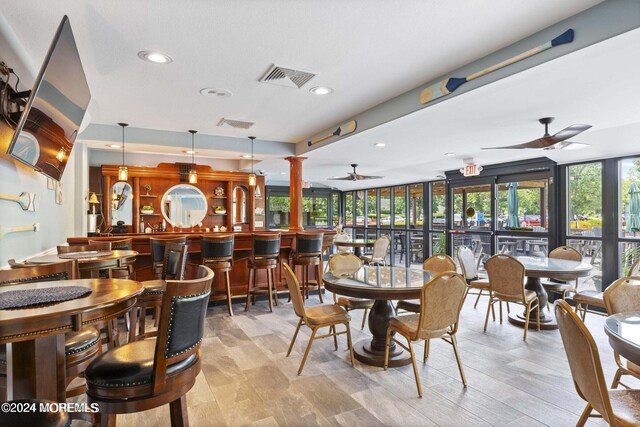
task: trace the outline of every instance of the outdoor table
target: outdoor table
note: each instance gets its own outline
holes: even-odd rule
[[[365,339],[354,344],[354,354],[356,359],[366,364],[380,367],[384,365],[386,334],[390,319],[395,317],[395,309],[390,300],[416,299],[420,298],[422,286],[431,279],[430,272],[421,269],[400,267],[364,266],[352,275],[337,277],[330,272],[324,273],[323,280],[326,289],[339,295],[376,300],[369,314],[368,325],[373,336],[371,340]],[[393,367],[406,365],[411,363],[410,355],[392,342],[390,347],[389,366]]]
[[[607,317],[605,321],[604,330],[606,334],[609,338],[609,342],[614,351],[626,359],[636,364],[640,365],[640,312],[627,312],[625,313],[620,313]]]
[[[344,241],[337,242],[339,241],[334,241],[334,245],[342,247],[353,247],[356,256],[362,256],[362,248],[369,247],[373,247],[376,240],[355,239],[351,241]]]
[[[0,344],[7,344],[7,400],[38,398],[61,402],[65,402],[65,332],[78,331],[89,325],[99,324],[128,312],[135,303],[137,297],[145,288],[137,281],[118,279],[78,279],[74,280],[40,282],[5,286],[0,293],[0,300],[3,292],[54,287],[75,286],[89,287],[92,292],[82,297],[66,301],[29,308],[0,310]]]
[[[43,255],[28,259],[28,262],[38,264],[54,263],[66,261],[73,259],[77,261],[81,277],[86,278],[97,278],[100,270],[108,270],[116,268],[121,268],[134,262],[139,252],[128,250],[112,250],[109,251],[75,252],[60,254]]]

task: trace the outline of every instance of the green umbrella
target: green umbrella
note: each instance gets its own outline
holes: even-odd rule
[[[628,193],[629,193],[629,217],[627,221],[626,230],[629,232],[635,232],[640,231],[640,196],[639,198],[640,189],[636,183],[632,183],[630,186]]]
[[[517,191],[518,183],[514,182],[508,184],[508,192],[507,196],[508,206],[508,213],[507,228],[516,228],[520,227],[520,223],[518,215],[518,195]]]

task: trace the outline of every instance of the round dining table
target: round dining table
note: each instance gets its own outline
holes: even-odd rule
[[[387,328],[391,319],[395,316],[396,310],[390,301],[394,300],[415,299],[420,298],[422,286],[431,279],[430,272],[421,269],[400,267],[380,266],[363,266],[353,274],[342,276],[335,276],[330,272],[324,273],[323,278],[325,288],[333,293],[345,296],[375,300],[373,307],[369,313],[368,325],[372,335],[371,339],[362,340],[354,344],[354,354],[356,359],[366,364],[380,367],[384,367],[384,358]],[[406,365],[411,363],[410,354],[403,350],[392,341],[390,347],[389,366],[393,367]]]
[[[0,310],[0,344],[7,344],[7,400],[38,398],[61,402],[65,402],[66,375],[65,362],[65,332],[78,331],[90,325],[99,324],[120,316],[129,311],[144,288],[139,282],[131,280],[116,279],[78,279],[72,280],[39,282],[4,286],[0,291],[0,300],[5,292],[71,286],[90,287],[91,293],[75,299],[31,307]]]
[[[375,240],[361,239],[356,239],[349,241],[334,241],[334,245],[340,247],[353,247],[355,255],[362,256],[362,248],[370,247],[374,247]]]
[[[539,299],[540,315],[540,328],[547,330],[559,329],[555,317],[551,311],[545,310],[548,299],[548,295],[542,284],[540,279],[544,277],[552,277],[555,279],[571,281],[581,277],[585,277],[589,275],[592,269],[592,265],[588,263],[583,262],[543,257],[536,257],[520,256],[516,258],[525,266],[525,274],[527,278],[525,285],[525,289],[535,291]],[[519,326],[524,327],[526,317],[524,312],[518,312],[514,311],[509,314],[509,322]],[[530,319],[535,319],[537,309],[533,309]]]
[[[605,333],[609,338],[609,342],[614,351],[635,364],[640,365],[640,312],[628,312],[612,315],[606,318],[604,328]]]
[[[106,251],[96,251],[74,252],[59,254],[51,254],[38,256],[28,259],[28,263],[41,264],[54,263],[71,260],[72,259],[77,261],[81,277],[86,278],[97,278],[100,270],[108,270],[116,268],[122,268],[135,262],[138,252],[130,250],[108,250]]]

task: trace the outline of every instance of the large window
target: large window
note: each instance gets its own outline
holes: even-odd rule
[[[365,222],[365,191],[360,190],[355,193],[356,194],[355,219],[355,226],[364,226]]]
[[[406,186],[398,186],[394,188],[394,227],[403,228],[406,226]]]
[[[322,196],[304,196],[302,202],[302,211],[303,227],[319,227],[323,228],[328,227],[328,211],[329,197],[327,194]]]
[[[453,196],[454,220],[454,228],[469,228],[481,230],[491,230],[491,184],[482,184],[480,185],[472,185],[454,188]]]
[[[628,275],[630,269],[633,264],[640,260],[640,157],[626,159],[620,160],[618,166],[618,185],[619,189],[618,194],[619,199],[618,222],[618,234],[619,240],[618,244],[619,258],[618,272],[620,276],[624,276]]]
[[[423,184],[413,184],[409,186],[409,206],[410,228],[415,229],[422,229],[424,220],[424,197]]]
[[[347,192],[345,195],[345,227],[351,227],[354,225],[353,206],[353,192]]]
[[[496,228],[499,230],[518,230],[523,231],[546,232],[548,227],[548,179],[540,179],[515,182],[500,183],[498,186],[498,211]]]
[[[340,193],[336,191],[332,192],[332,221],[334,226],[335,226],[342,223],[344,219],[341,214],[340,205]]]
[[[445,232],[446,226],[446,198],[445,181],[439,181],[430,183],[431,203],[431,222],[429,226],[429,234],[430,250],[429,254],[442,254],[446,253],[446,236]]]
[[[379,190],[380,198],[380,227],[390,227],[391,223],[391,188],[383,188]]]
[[[290,204],[289,196],[279,195],[270,195],[268,198],[268,210],[269,214],[268,223],[268,228],[289,228]]]
[[[377,224],[377,203],[376,190],[372,189],[366,191],[367,197],[367,227],[375,227]]]

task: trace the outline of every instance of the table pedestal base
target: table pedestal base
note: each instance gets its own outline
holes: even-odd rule
[[[375,350],[371,348],[371,343],[366,340],[362,340],[354,344],[354,358],[361,362],[372,366],[383,367],[384,365],[384,351]],[[395,348],[390,350],[388,367],[397,367],[407,365],[411,363],[411,358],[409,353],[405,351],[400,346],[395,346]]]
[[[535,291],[539,301],[539,308],[531,311],[529,325],[529,330],[536,330],[536,311],[540,310],[540,330],[552,330],[559,329],[554,315],[545,309],[548,299],[547,293],[541,283],[540,278],[536,277],[527,276],[527,281],[525,285],[525,289]],[[514,310],[508,317],[510,323],[521,327],[525,326],[526,315],[525,311],[516,314]]]

